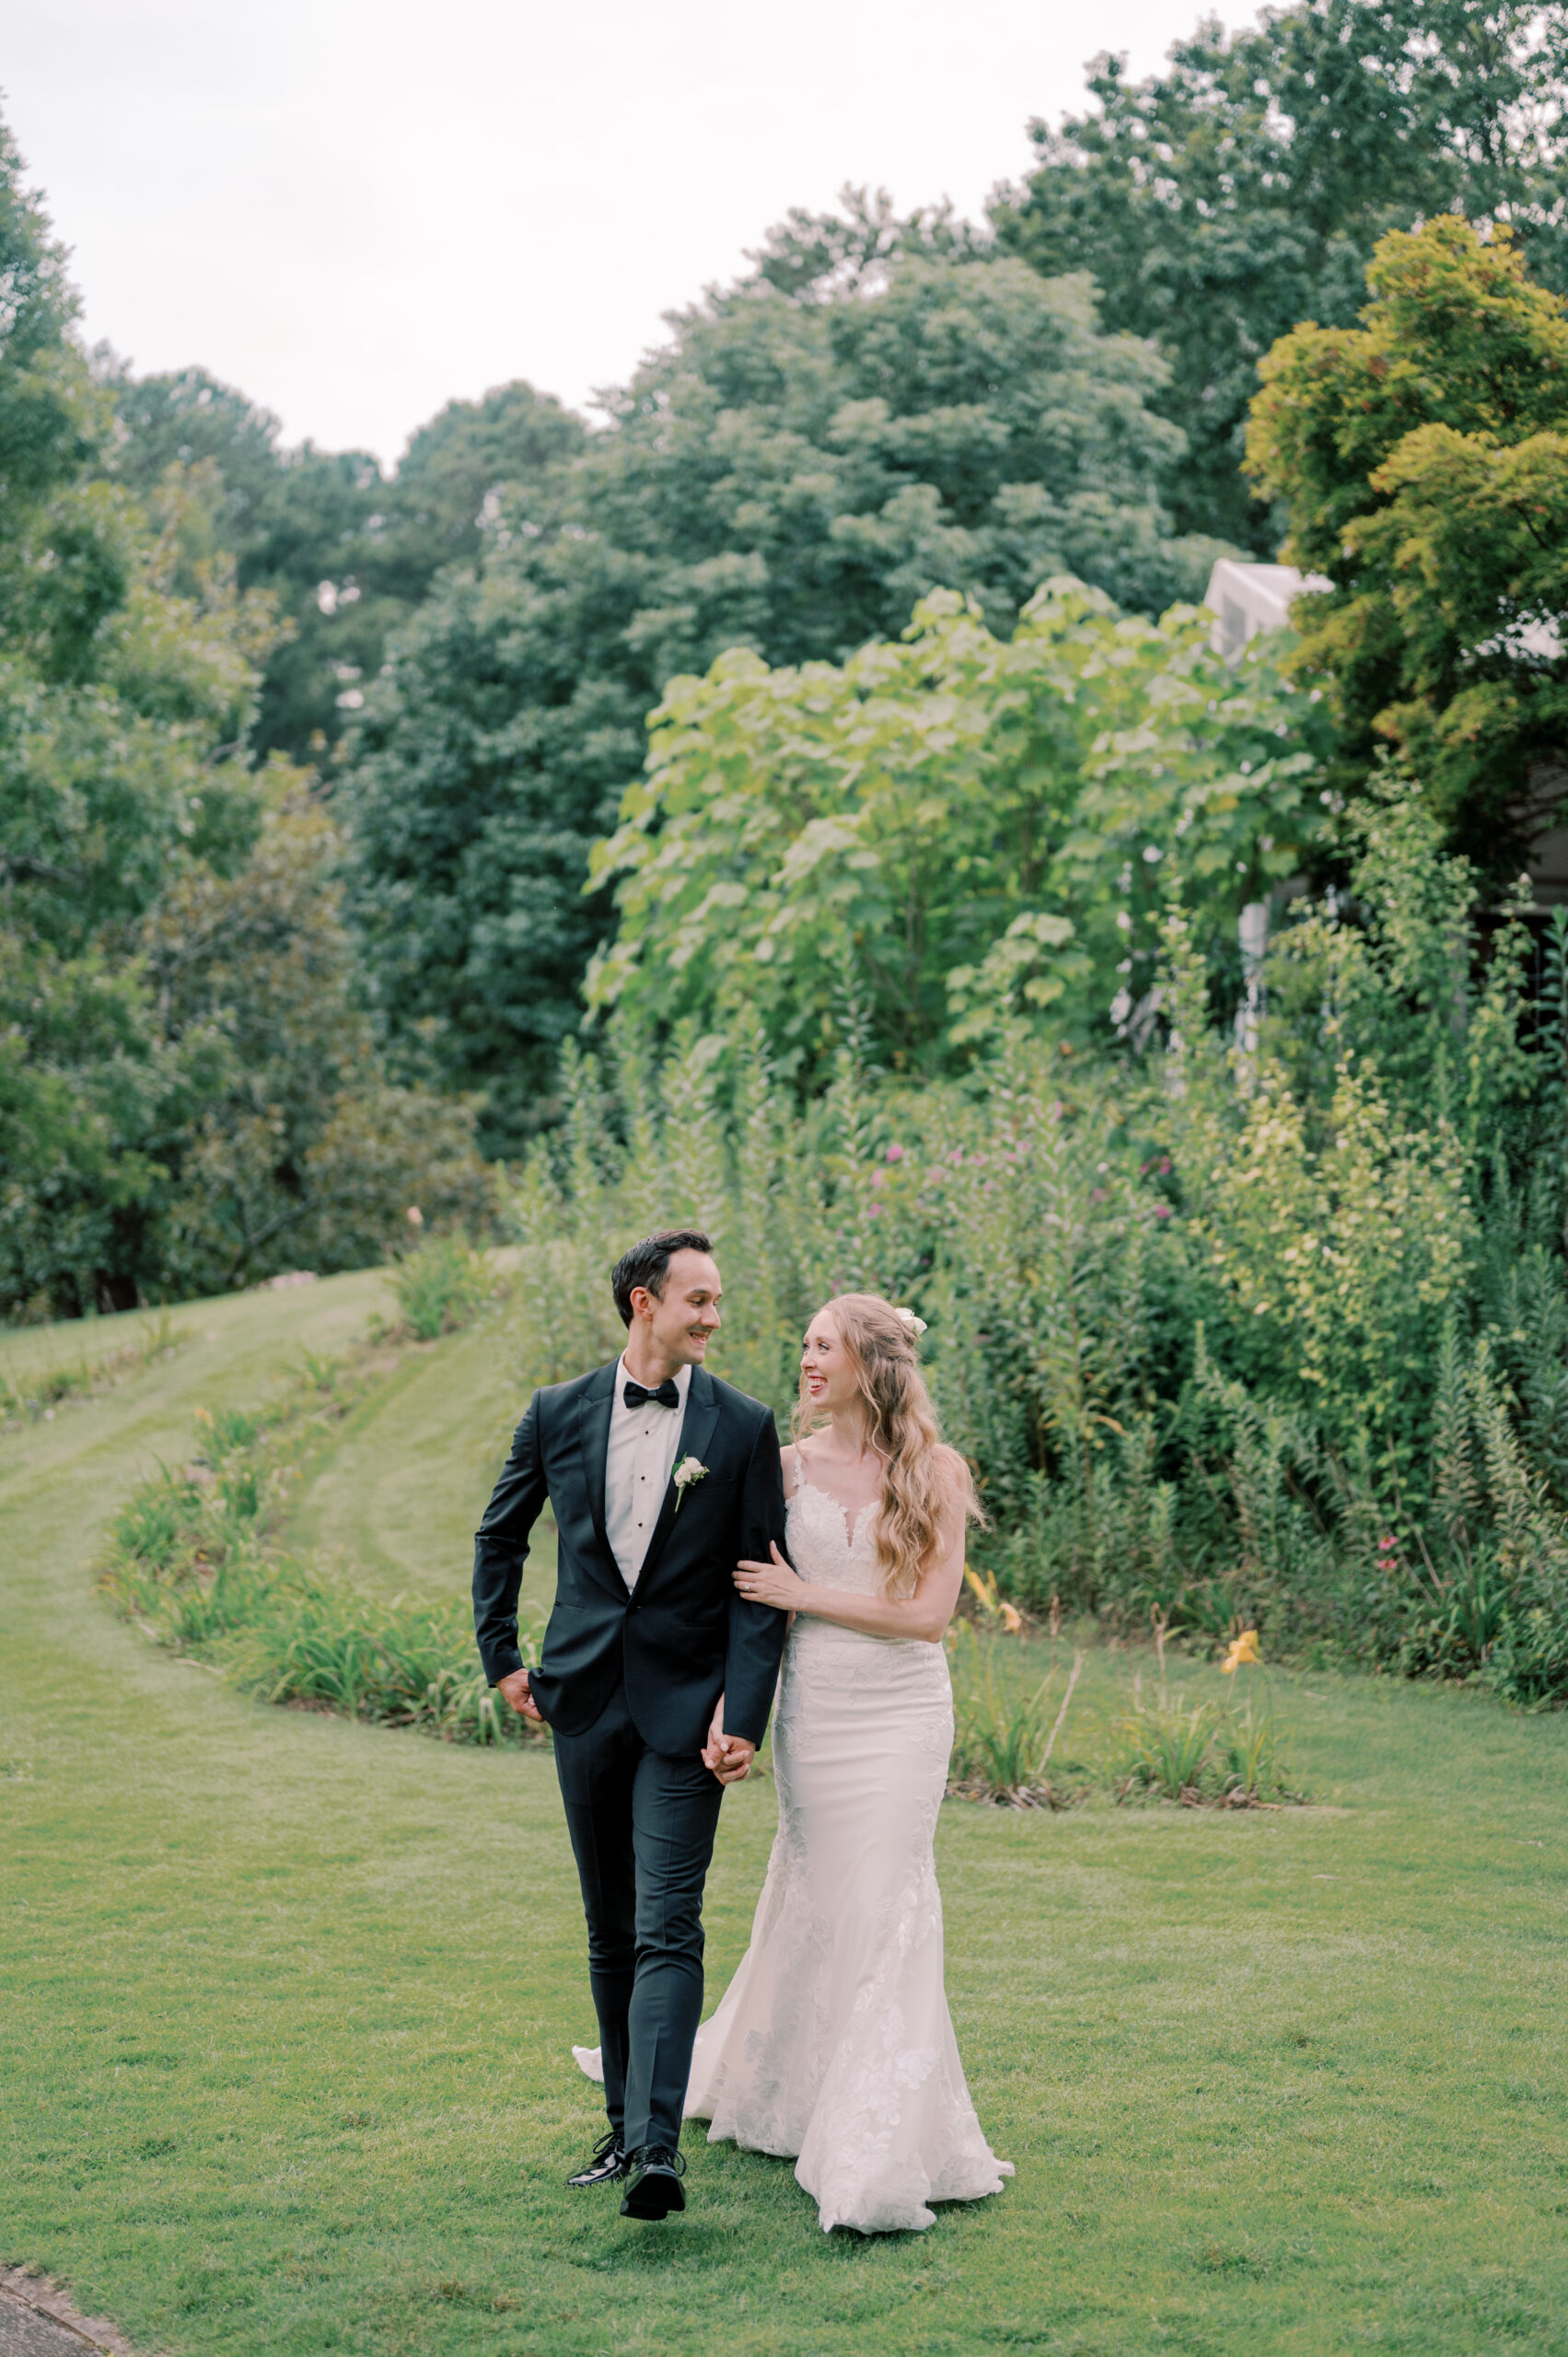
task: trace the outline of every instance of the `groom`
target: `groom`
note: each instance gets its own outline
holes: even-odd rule
[[[673,1229],[638,1242],[617,1262],[610,1282],[628,1342],[617,1364],[534,1393],[476,1537],[473,1589],[477,1641],[488,1677],[519,1713],[549,1724],[583,1897],[610,2132],[573,2186],[629,2179],[621,2213],[651,2220],[684,2207],[678,2142],[703,1990],[701,1902],[725,1785],[746,1776],[770,1712],[787,1618],[738,1597],[731,1577],[738,1559],[763,1560],[785,1531],[779,1443],[770,1410],[705,1372],[705,1349],[720,1323],[720,1278],[706,1235]],[[525,1669],[517,1644],[517,1605],[529,1536],[548,1497],[558,1530],[557,1591],[538,1670]]]

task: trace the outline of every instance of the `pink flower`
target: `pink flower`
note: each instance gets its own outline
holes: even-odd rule
[[[869,1207],[869,1216],[873,1218],[880,1217],[883,1207],[878,1203],[872,1203]]]
[[[895,1143],[888,1145],[885,1151],[885,1159],[889,1164],[896,1163],[904,1158],[905,1151],[901,1144]]]
[[[870,1184],[873,1189],[879,1189],[885,1184],[886,1175],[885,1171],[878,1169],[873,1171],[870,1176]]]
[[[1169,1156],[1162,1157],[1157,1166],[1158,1170],[1161,1175],[1167,1175],[1173,1169],[1173,1164]]]
[[[1155,1205],[1154,1209],[1155,1216],[1161,1218],[1169,1218],[1172,1214],[1172,1206],[1162,1202]]]
[[[1386,1536],[1378,1541],[1379,1551],[1392,1550],[1397,1546],[1397,1538],[1392,1536]]]

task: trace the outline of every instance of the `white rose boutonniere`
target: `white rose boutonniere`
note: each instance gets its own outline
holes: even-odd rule
[[[709,1469],[694,1456],[689,1455],[677,1465],[672,1477],[677,1492],[676,1513],[679,1509],[688,1487],[706,1477]]]

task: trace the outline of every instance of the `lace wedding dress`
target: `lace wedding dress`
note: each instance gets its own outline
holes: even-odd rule
[[[796,2159],[796,2177],[817,2201],[822,2228],[845,2225],[865,2233],[926,2228],[935,2223],[932,2200],[973,2199],[997,2192],[1013,2167],[992,2154],[970,2100],[944,1987],[943,1920],[932,1847],[953,1735],[950,1680],[940,1645],[872,1637],[797,1614],[784,1653],[772,1737],[780,1822],[748,1950],[715,2014],[698,2032],[685,2113],[710,2120],[709,2139]],[[839,1503],[804,1480],[788,1504],[791,1561],[808,1584],[867,1595],[879,1592],[872,1506],[861,1511],[852,1536]],[[597,2050],[574,2049],[589,2075],[598,2076]]]

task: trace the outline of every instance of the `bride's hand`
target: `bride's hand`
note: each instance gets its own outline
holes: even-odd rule
[[[749,1739],[727,1735],[724,1726],[725,1696],[721,1692],[711,1724],[708,1739],[701,1754],[703,1762],[723,1786],[749,1778],[755,1748]]]
[[[736,1568],[734,1576],[736,1587],[746,1600],[781,1610],[797,1609],[802,1585],[775,1543],[771,1541],[772,1561],[768,1564],[742,1560]]]

